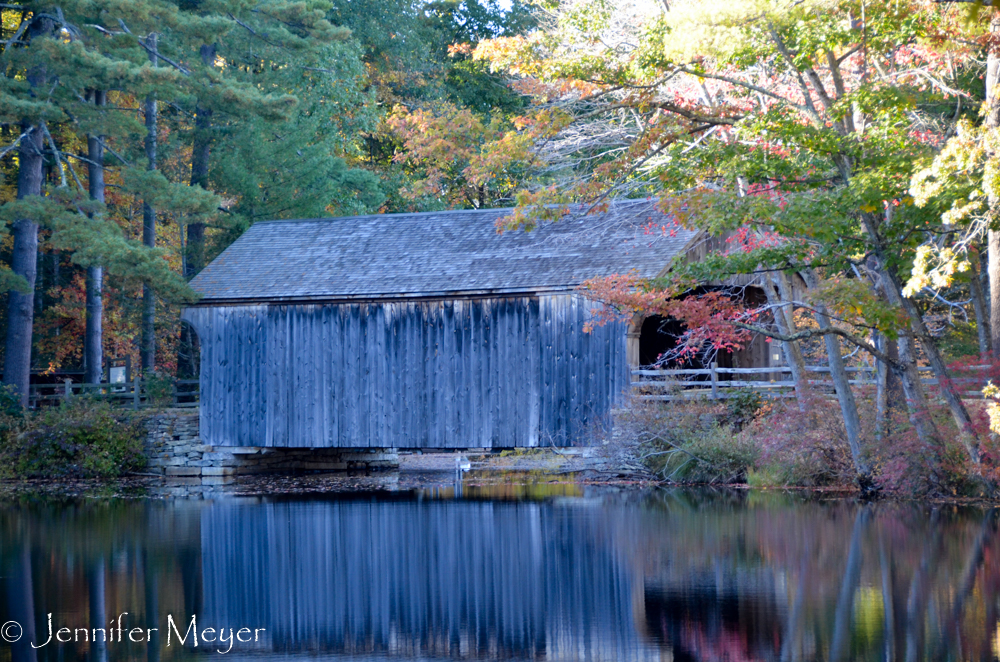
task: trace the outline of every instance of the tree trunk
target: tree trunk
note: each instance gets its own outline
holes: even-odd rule
[[[189,182],[193,186],[197,185],[207,190],[211,141],[211,128],[212,110],[199,103],[196,108],[195,130],[193,141],[191,177]],[[185,263],[186,277],[193,278],[204,266],[204,223],[197,222],[187,225],[187,258]],[[202,63],[207,67],[212,65],[216,56],[216,44],[202,46],[200,52]]]
[[[38,225],[27,219],[20,219],[13,224],[14,239],[11,260],[11,270],[26,281],[28,290],[24,292],[12,290],[8,293],[7,327],[3,383],[12,387],[19,393],[22,406],[27,406],[29,393],[36,271],[37,265]],[[42,181],[42,133],[38,128],[24,125],[22,131],[31,130],[30,134],[23,138],[19,147],[18,199],[40,194]]]
[[[773,287],[765,287],[765,292],[770,302],[774,307],[774,320],[778,330],[784,336],[791,336],[796,330],[790,306],[780,304],[792,301],[792,291],[786,274],[782,272],[775,272],[771,278]],[[796,397],[800,411],[806,411],[808,407],[808,385],[804,359],[799,344],[795,342],[782,341],[781,345],[786,362],[790,368],[795,388]]]
[[[969,284],[976,322],[978,343],[981,356],[985,356],[991,352],[991,325],[984,295],[981,285],[979,270],[976,264],[977,259],[970,260],[971,270]]]
[[[912,300],[902,296],[902,285],[896,268],[886,260],[883,239],[878,233],[877,224],[872,214],[861,213],[862,223],[872,243],[879,270],[881,274],[885,293],[890,303],[901,308],[906,313],[913,338],[919,339],[925,355],[940,386],[941,394],[947,405],[955,423],[961,440],[971,461],[978,465],[980,461],[978,443],[969,413],[956,390],[952,385],[943,359],[924,322],[922,315]],[[920,386],[918,378],[911,386]],[[903,379],[905,388],[907,379]],[[908,379],[912,382],[912,374]]]
[[[990,345],[992,349],[992,325],[990,322],[992,313],[991,298],[990,274],[988,256],[988,245],[979,249],[979,278],[980,288],[983,293],[985,317],[990,332],[989,336],[991,340]]]
[[[838,337],[827,333],[824,337],[828,358],[828,362],[841,410],[853,461],[860,487],[864,490],[870,489],[871,469],[862,452],[861,445],[861,423],[853,393],[850,387],[841,352],[841,345]],[[814,316],[821,330],[832,328],[824,304],[816,304]],[[803,278],[810,289],[815,289],[819,286],[818,278],[813,270],[806,269],[801,272]]]
[[[207,190],[211,141],[211,126],[212,110],[199,103],[196,109],[195,128],[192,153],[191,186],[197,185]],[[188,224],[184,266],[184,274],[189,280],[199,273],[204,266],[205,256],[204,223],[197,222]],[[182,378],[193,378],[198,375],[198,338],[189,325],[182,323],[181,334],[178,350],[178,360],[177,377]],[[201,46],[200,53],[203,64],[207,67],[212,65],[216,56],[216,44]]]
[[[103,333],[102,329],[103,313],[103,268],[98,265],[87,267],[86,282],[86,321],[84,343],[84,383],[101,383],[103,375]],[[88,138],[88,155],[89,193],[93,200],[104,203],[105,197],[103,137],[91,135]],[[106,92],[97,90],[92,93],[95,105],[104,107],[106,99]]]
[[[940,434],[930,415],[926,394],[917,369],[914,351],[915,345],[911,332],[907,329],[902,331],[898,339],[899,359],[903,367],[897,371],[907,401],[909,405],[909,417],[919,438],[926,448],[931,449],[936,453],[940,445]]]
[[[904,400],[900,378],[887,362],[878,360],[876,378],[876,425],[875,435],[876,441],[881,441],[889,436],[889,428],[891,421],[891,411],[900,405]],[[899,362],[899,352],[897,342],[888,338],[884,334],[876,333],[874,341],[877,348],[895,361]]]
[[[946,366],[936,344],[930,336],[919,310],[911,300],[901,296],[901,284],[893,268],[885,269],[891,280],[890,289],[894,289],[899,296],[902,307],[909,319],[915,336],[919,338],[926,357],[940,386],[941,395],[947,404],[958,431],[959,437],[965,447],[970,460],[975,464],[980,464],[980,459],[978,439],[973,428],[971,417],[955,387],[950,381]]]
[[[991,339],[991,347],[1000,349],[1000,231],[988,230],[988,264],[989,286],[989,314]],[[989,204],[991,209],[1000,208],[1000,200],[995,200],[991,194]]]
[[[987,105],[986,124],[988,129],[1000,128],[1000,88],[997,84],[1000,73],[1000,48],[997,44],[997,38],[1000,34],[1000,14],[995,9],[990,23],[991,41],[987,59],[986,94]],[[989,276],[991,346],[1000,352],[1000,232],[988,229],[988,270]],[[995,194],[991,193],[988,201],[990,210],[995,213],[1000,207],[1000,202]]]
[[[141,367],[144,374],[155,369],[155,294],[147,282],[143,284],[143,301],[141,355]],[[152,171],[157,170],[157,103],[155,95],[150,94],[144,101],[145,128],[147,132],[145,140],[145,152],[147,159],[147,170]],[[143,244],[152,249],[156,244],[156,213],[148,201],[143,202]],[[157,58],[155,54],[157,47],[157,36],[154,32],[147,37],[147,45],[152,51],[149,56],[153,66],[157,66]]]
[[[5,348],[3,383],[14,388],[19,395],[22,406],[28,406],[34,309],[34,294],[37,266],[38,225],[29,219],[18,219],[13,225],[13,247],[11,257],[11,270],[26,281],[27,292],[11,290],[8,294],[7,329]],[[21,132],[29,132],[18,145],[18,178],[17,199],[40,195],[43,181],[43,135],[41,129],[25,121],[21,126]],[[51,34],[55,25],[51,18],[34,18],[27,32],[29,41]],[[33,67],[25,77],[32,90],[45,86],[48,77],[44,67]]]

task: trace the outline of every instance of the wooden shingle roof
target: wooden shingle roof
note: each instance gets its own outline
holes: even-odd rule
[[[647,201],[616,202],[606,214],[569,215],[553,223],[545,223],[531,232],[511,231],[497,234],[496,220],[511,214],[511,209],[474,210],[260,222],[251,227],[193,280],[191,286],[203,296],[201,303],[305,301],[458,296],[527,293],[571,290],[589,278],[633,271],[642,276],[656,276],[690,243],[696,232],[677,226]]]

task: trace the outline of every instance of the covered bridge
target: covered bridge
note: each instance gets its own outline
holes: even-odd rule
[[[584,443],[588,427],[607,421],[609,410],[629,387],[629,359],[638,362],[638,329],[623,323],[583,330],[595,304],[581,296],[577,286],[591,277],[632,272],[655,277],[696,240],[695,232],[676,227],[649,202],[616,203],[607,214],[567,217],[534,230],[497,233],[496,221],[511,213],[510,209],[381,215],[256,223],[191,282],[203,298],[183,313],[201,341],[201,430],[205,443],[217,446],[455,448],[484,447],[503,448]]]

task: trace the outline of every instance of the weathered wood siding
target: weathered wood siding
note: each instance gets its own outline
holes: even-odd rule
[[[554,296],[366,304],[278,305],[189,308],[184,317],[196,327],[201,341],[201,429],[205,443],[218,446],[459,448],[476,447],[514,447],[584,444],[589,425],[606,422],[611,404],[628,388],[624,325],[607,325],[586,333],[582,330],[594,304],[574,294]]]

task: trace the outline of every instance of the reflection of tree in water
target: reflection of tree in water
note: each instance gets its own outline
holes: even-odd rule
[[[683,583],[657,588],[647,585],[644,594],[646,631],[664,647],[672,651],[674,662],[718,660],[741,661],[778,659],[784,627],[774,576],[769,573],[719,573],[705,572],[691,574]]]
[[[778,496],[774,498],[722,496],[714,502],[669,493],[650,503],[655,514],[645,513],[646,523],[621,531],[631,541],[632,557],[645,581],[640,629],[678,659],[817,660],[996,660],[1000,593],[1000,548],[995,511],[972,508],[931,508],[899,504],[858,505],[842,499],[825,502]],[[704,580],[706,563],[710,563],[712,580]]]
[[[650,497],[522,502],[416,500],[407,496],[312,501],[30,502],[0,507],[0,621],[23,620],[27,631],[45,632],[45,613],[74,614],[81,627],[127,610],[131,623],[163,626],[166,614],[198,614],[209,625],[248,623],[269,629],[261,648],[229,656],[278,652],[308,656],[327,652],[411,657],[593,659],[643,659],[669,652],[675,660],[996,660],[997,621],[1000,616],[1000,539],[994,510],[881,503],[861,506],[849,501],[663,491]],[[104,660],[104,650],[82,644],[33,651],[27,646],[0,649],[0,661]],[[155,646],[106,647],[108,662],[175,660],[179,651]]]

